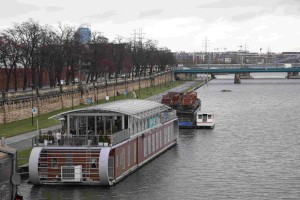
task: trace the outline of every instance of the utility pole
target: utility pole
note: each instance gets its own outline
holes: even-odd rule
[[[210,60],[210,56],[208,52],[209,42],[209,41],[206,36],[202,44],[204,46],[205,58],[206,61],[208,65],[208,69],[209,68]]]
[[[244,49],[244,66],[246,67],[247,60],[246,55],[247,49],[247,45],[245,42]]]
[[[244,46],[241,45],[237,47],[241,47],[240,48],[239,52],[237,52],[237,58],[240,58],[241,66],[242,68],[243,62],[242,51],[242,47]]]

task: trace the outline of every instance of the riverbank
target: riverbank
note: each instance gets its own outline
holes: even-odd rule
[[[1,136],[7,138],[29,132],[34,131],[38,129],[43,129],[60,124],[60,122],[56,120],[48,120],[48,118],[59,113],[68,111],[73,109],[70,108],[66,108],[57,110],[49,113],[36,116],[22,120],[17,121],[5,124],[1,124],[0,127]],[[156,86],[152,86],[135,90],[136,95],[140,98],[144,99],[154,95],[165,91],[183,84],[187,81],[169,81],[171,82],[164,83]],[[125,94],[123,93],[115,97],[111,97],[107,100],[103,99],[93,103],[74,106],[72,108],[75,109],[83,108],[88,106],[100,104],[108,102],[115,101],[128,98],[132,98],[132,93]]]

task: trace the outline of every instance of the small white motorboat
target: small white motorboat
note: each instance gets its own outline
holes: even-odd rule
[[[197,112],[196,123],[196,127],[199,128],[214,128],[215,125],[214,114],[213,112],[209,112],[199,111]]]

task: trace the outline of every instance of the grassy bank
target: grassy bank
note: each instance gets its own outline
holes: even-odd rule
[[[32,148],[30,148],[25,150],[19,151],[18,152],[18,160],[17,165],[20,166],[27,164],[29,162],[29,158]]]
[[[61,109],[53,112],[37,116],[34,116],[33,120],[34,124],[32,126],[32,118],[30,118],[10,123],[0,125],[0,137],[5,136],[6,138],[18,135],[32,131],[37,130],[37,121],[38,123],[38,128],[41,129],[60,124],[59,123],[59,121],[54,119],[49,120],[48,118],[52,116],[66,111],[71,110],[71,108],[64,108],[66,109]],[[174,82],[170,82],[153,87],[144,88],[139,90],[139,89],[135,90],[136,95],[141,99],[145,99],[146,98],[165,91],[170,89],[171,88],[176,87],[186,82],[184,81],[172,81]],[[95,104],[103,104],[103,103],[115,101],[128,98],[132,98],[132,94],[130,92],[127,96],[127,97],[123,94],[114,97],[110,97],[109,101],[104,100],[100,100]],[[86,107],[91,105],[81,105],[79,106],[74,106],[74,110],[75,109]]]
[[[195,83],[191,86],[185,90],[183,91],[186,92],[198,89],[200,87],[206,84],[206,82],[202,80],[198,80],[200,81],[195,81]],[[210,81],[210,79],[207,80]]]

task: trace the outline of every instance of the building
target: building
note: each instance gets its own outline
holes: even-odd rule
[[[75,34],[75,37],[80,43],[85,44],[91,41],[91,32],[90,28],[86,25],[83,25],[79,28],[78,29]]]

